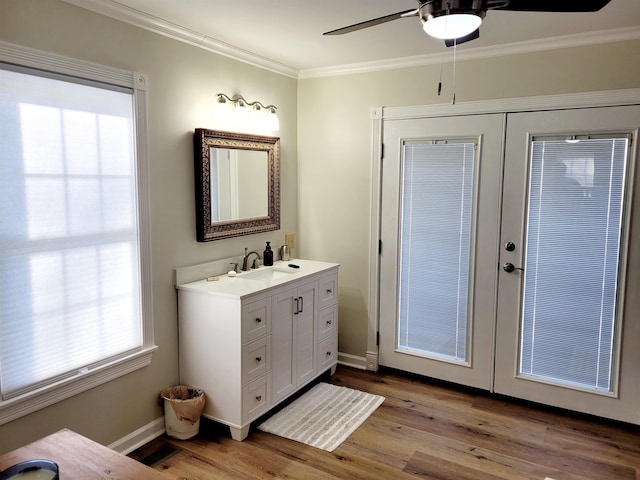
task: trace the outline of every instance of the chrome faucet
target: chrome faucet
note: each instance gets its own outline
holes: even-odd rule
[[[252,254],[254,254],[257,256],[253,261],[251,268],[254,269],[258,267],[257,264],[257,260],[262,258],[260,254],[258,252],[254,251],[247,253],[248,249],[246,247],[245,250],[245,254],[243,260],[243,264],[242,268],[243,272],[248,270],[248,265],[249,259]]]

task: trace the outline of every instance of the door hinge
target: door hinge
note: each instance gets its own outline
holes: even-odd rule
[[[383,241],[379,240],[378,245],[378,254],[381,255],[382,251],[382,242]]]
[[[479,142],[478,139],[474,139],[474,151],[477,151],[479,146]]]
[[[380,153],[380,159],[382,160],[384,157],[385,144],[383,143],[381,144]]]
[[[380,335],[379,331],[377,332],[376,333],[376,346],[379,346],[380,344]]]

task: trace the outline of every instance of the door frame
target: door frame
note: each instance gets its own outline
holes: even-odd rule
[[[369,284],[366,369],[378,371],[379,294],[380,290],[380,250],[382,161],[384,150],[382,143],[384,124],[385,120],[413,119],[498,113],[513,113],[527,111],[559,110],[596,107],[632,105],[640,105],[640,89],[626,89],[595,92],[526,97],[496,100],[419,106],[393,107],[375,106],[370,109],[371,129],[371,199],[370,203]]]

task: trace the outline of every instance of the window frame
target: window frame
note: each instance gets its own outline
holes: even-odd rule
[[[151,260],[149,183],[147,145],[147,111],[146,102],[147,80],[144,74],[114,68],[0,41],[0,63],[7,65],[34,69],[44,71],[50,74],[103,83],[132,90],[134,112],[134,150],[136,166],[137,198],[137,216],[138,220],[141,294],[142,328],[142,345],[139,351],[41,388],[7,400],[0,400],[0,425],[4,424],[150,365],[153,353],[158,348],[154,342]]]

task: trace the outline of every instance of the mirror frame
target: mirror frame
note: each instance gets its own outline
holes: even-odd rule
[[[195,129],[194,140],[194,159],[197,241],[204,242],[276,230],[280,229],[280,141],[279,137],[264,136],[204,129]],[[267,153],[268,161],[267,189],[268,197],[267,216],[216,222],[212,223],[211,204],[210,151],[212,147],[243,150],[263,151]]]

